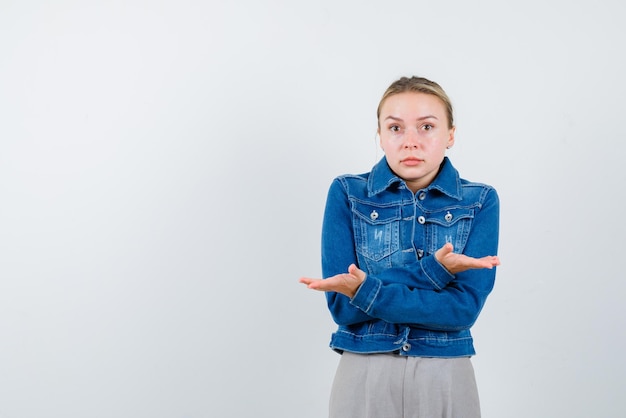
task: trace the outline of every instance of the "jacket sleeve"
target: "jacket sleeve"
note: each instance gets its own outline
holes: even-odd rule
[[[356,254],[354,236],[352,228],[352,217],[350,205],[346,190],[340,179],[335,179],[330,186],[327,198],[322,227],[322,269],[323,279],[342,273],[346,273],[351,263],[359,266]],[[333,320],[339,325],[351,325],[375,319],[357,306],[352,304],[347,296],[334,292],[326,292],[327,303]]]
[[[438,282],[436,290],[429,290],[408,285],[406,276],[419,275],[426,263],[433,266],[434,255],[429,255],[420,261],[422,267],[405,269],[395,277],[405,278],[399,281],[393,281],[386,275],[395,273],[389,270],[377,276],[368,275],[350,302],[352,306],[358,308],[368,315],[392,323],[412,324],[426,329],[452,331],[470,328],[475,322],[495,282],[496,269],[472,269],[455,275],[447,282]],[[499,226],[499,200],[495,189],[488,189],[480,209],[476,212],[473,224],[463,253],[470,256],[479,257],[497,254]]]
[[[439,263],[433,254],[400,267],[393,267],[387,268],[375,275],[384,284],[401,284],[411,288],[434,291],[444,289],[455,277],[444,266]]]

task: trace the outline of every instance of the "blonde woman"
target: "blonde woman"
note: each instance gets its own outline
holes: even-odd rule
[[[480,417],[480,406],[471,358],[475,354],[471,330],[494,284],[498,260],[499,202],[496,190],[488,185],[462,179],[446,155],[446,150],[454,145],[455,131],[452,105],[446,93],[437,83],[421,77],[404,77],[391,84],[382,97],[377,112],[380,145],[386,155],[366,174],[338,176],[331,184],[327,198],[322,231],[322,279],[300,278],[308,288],[326,292],[328,307],[338,327],[329,345],[342,355],[334,380],[330,401],[330,418],[437,418]]]

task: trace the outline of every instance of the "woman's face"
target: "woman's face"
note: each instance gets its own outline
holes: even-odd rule
[[[446,148],[453,146],[455,127],[449,128],[446,110],[442,101],[434,95],[416,92],[406,92],[390,96],[384,101],[380,111],[379,128],[380,144],[386,156],[389,166],[396,175],[405,180],[409,188],[414,192],[429,185],[437,175],[439,167],[444,158]]]

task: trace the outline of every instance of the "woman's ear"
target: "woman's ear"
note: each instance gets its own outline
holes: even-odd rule
[[[453,126],[449,131],[449,137],[448,142],[446,148],[449,149],[454,145],[455,141],[455,133],[456,127]]]

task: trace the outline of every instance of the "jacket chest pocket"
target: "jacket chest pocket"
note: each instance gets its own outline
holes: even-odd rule
[[[379,261],[395,252],[399,249],[399,236],[400,208],[398,205],[390,206],[379,206],[361,202],[353,201],[352,204],[354,233],[356,249],[358,253],[374,261]]]
[[[474,209],[470,208],[454,208],[430,213],[426,215],[418,217],[418,223],[422,223],[425,228],[425,235],[428,252],[433,253],[447,243],[453,243],[455,253],[462,253],[466,244],[471,228],[474,216]]]

